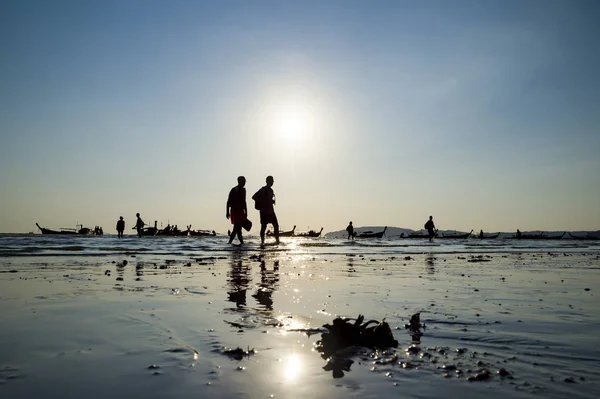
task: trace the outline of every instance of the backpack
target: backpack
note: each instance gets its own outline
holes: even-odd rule
[[[266,195],[263,189],[264,188],[261,188],[254,194],[252,198],[255,202],[254,208],[259,211],[263,209],[265,207],[266,203]]]

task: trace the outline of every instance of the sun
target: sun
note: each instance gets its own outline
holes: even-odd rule
[[[315,121],[314,114],[309,107],[295,104],[276,106],[271,112],[269,124],[273,135],[292,141],[304,140],[313,134],[315,126]]]

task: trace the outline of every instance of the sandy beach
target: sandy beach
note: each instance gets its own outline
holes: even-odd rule
[[[134,253],[96,257],[61,256],[6,258],[0,274],[1,327],[0,332],[0,397],[9,398],[246,397],[250,398],[349,397],[371,398],[397,396],[413,398],[490,397],[596,398],[600,393],[599,361],[600,311],[597,295],[600,288],[600,257],[597,250],[553,253],[544,250],[524,252],[388,254],[378,250],[366,255],[348,248],[337,251],[291,244],[262,251],[253,246],[200,256]],[[382,351],[351,347],[338,355],[353,362],[342,378],[333,378],[332,372],[322,369],[327,363],[314,348],[321,333],[306,334],[307,329],[320,329],[337,316],[356,317],[388,321],[400,347]],[[420,312],[424,326],[420,342],[414,342],[405,326],[412,314]],[[470,380],[489,371],[489,375],[474,382]]]

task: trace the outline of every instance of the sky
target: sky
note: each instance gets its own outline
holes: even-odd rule
[[[224,215],[227,196],[240,174],[246,176],[249,214],[257,233],[259,217],[250,198],[271,174],[275,179],[276,209],[281,229],[340,231],[352,220],[356,227],[383,225],[420,229],[431,214],[438,228],[465,231],[600,230],[600,40],[600,3],[594,0],[382,1],[185,1],[125,0],[81,1],[3,0],[0,9],[0,232],[36,232],[35,223],[50,228],[99,225],[111,234],[120,215],[131,228],[139,211],[146,223],[173,224],[223,232],[232,227]]]

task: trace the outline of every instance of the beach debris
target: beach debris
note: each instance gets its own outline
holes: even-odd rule
[[[187,353],[191,354],[194,361],[198,360],[199,355],[198,351],[191,347],[187,346],[181,346],[183,347],[178,347],[170,349],[165,350],[165,352],[178,354],[181,353]]]
[[[471,259],[468,260],[468,262],[488,262],[490,261],[489,256],[487,259],[482,256],[484,255],[480,255],[478,256],[471,256]]]
[[[420,328],[425,328],[425,325],[420,322],[420,313],[422,312],[417,312],[411,316],[410,320],[408,324],[405,324],[405,329],[407,329],[413,332],[420,332]]]
[[[111,270],[109,269],[107,269],[104,274],[105,275],[106,275],[110,276]]]
[[[350,359],[342,357],[334,357],[329,358],[327,364],[322,368],[326,371],[332,371],[333,378],[340,378],[344,376],[344,371],[350,371],[350,368],[354,361]]]
[[[491,374],[488,369],[484,369],[480,370],[474,375],[468,377],[466,381],[482,381],[487,380],[491,378]]]
[[[234,349],[228,348],[224,348],[223,353],[225,355],[232,359],[240,361],[251,356],[256,354],[255,350],[248,347],[246,351],[238,347]]]
[[[371,349],[380,348],[398,347],[398,342],[394,339],[391,328],[387,322],[372,320],[363,323],[364,319],[364,315],[359,315],[357,319],[349,318],[336,318],[331,325],[327,324],[323,325],[328,331],[321,334],[321,338],[316,344],[316,349],[322,353],[322,357],[326,359],[330,357],[340,350],[351,346],[366,347]],[[355,323],[351,323],[352,319]],[[376,324],[373,326],[369,325]]]

